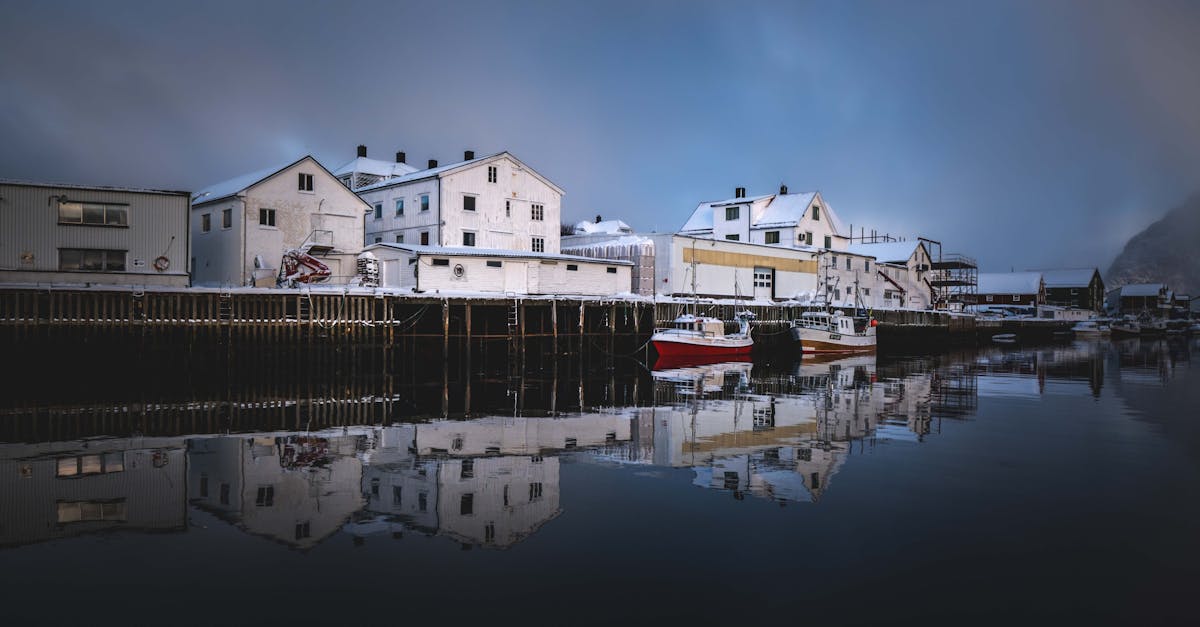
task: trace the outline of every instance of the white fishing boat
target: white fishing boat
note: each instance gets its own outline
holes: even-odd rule
[[[1133,336],[1137,336],[1141,334],[1141,326],[1136,319],[1127,317],[1121,319],[1115,320],[1110,324],[1111,334],[1114,336],[1122,336],[1126,337]]]
[[[877,321],[866,316],[849,316],[836,311],[810,311],[802,314],[800,318],[793,320],[791,331],[793,339],[801,344],[802,352],[806,354],[824,353],[871,352],[876,351],[876,337]]]
[[[1087,320],[1078,322],[1070,329],[1077,337],[1086,338],[1107,337],[1111,334],[1111,330],[1108,325],[1096,320]]]

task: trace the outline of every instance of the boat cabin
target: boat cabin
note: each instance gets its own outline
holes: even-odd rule
[[[797,326],[810,328],[848,335],[860,335],[865,333],[869,322],[866,318],[857,318],[834,313],[813,311],[804,313],[793,323]]]
[[[699,317],[688,314],[681,316],[674,321],[672,328],[677,330],[694,332],[700,335],[718,337],[724,336],[724,322],[718,319],[709,317]]]

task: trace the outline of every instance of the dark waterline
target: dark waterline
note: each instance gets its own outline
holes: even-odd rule
[[[20,343],[8,352],[19,367],[0,405],[0,580],[11,624],[84,622],[197,624],[504,621],[529,624],[624,623],[774,619],[844,623],[1192,623],[1189,594],[1200,581],[1200,428],[1195,418],[1200,378],[1190,359],[1200,342],[1138,340],[906,356],[722,364],[654,372],[639,361],[584,348],[581,357],[530,345],[525,369],[511,371],[504,346],[450,352],[344,344],[286,347],[84,342]]]

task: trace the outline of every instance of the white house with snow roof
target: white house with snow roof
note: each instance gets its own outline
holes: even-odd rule
[[[924,242],[918,240],[852,244],[846,247],[844,253],[873,258],[876,262],[872,274],[879,292],[875,301],[877,306],[884,307],[918,309],[929,309],[933,301],[934,291],[929,281],[932,263],[930,253]]]
[[[560,222],[562,189],[506,151],[477,159],[472,151],[465,151],[463,161],[441,166],[431,159],[428,168],[358,189],[357,194],[373,208],[366,221],[366,244],[381,243],[415,244],[420,246],[471,247],[556,254],[560,251]]]
[[[331,171],[336,178],[353,191],[387,180],[407,175],[420,169],[406,163],[406,153],[402,151],[397,151],[394,162],[368,158],[366,145],[358,145],[356,158]]]
[[[194,285],[274,286],[284,251],[298,249],[318,258],[331,269],[331,283],[345,283],[356,275],[356,255],[361,251],[364,216],[368,206],[312,157],[305,156],[294,161],[247,174],[204,188],[191,198],[191,224]]]
[[[786,186],[781,186],[780,193],[747,197],[745,188],[736,188],[734,197],[726,200],[701,202],[678,232],[682,235],[752,243],[795,247],[810,246],[827,249],[842,250],[849,242],[850,233],[838,216],[818,192],[788,193]]]

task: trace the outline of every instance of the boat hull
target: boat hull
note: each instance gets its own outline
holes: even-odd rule
[[[876,352],[876,335],[845,335],[822,330],[799,327],[792,328],[793,338],[800,342],[802,352],[807,354]]]
[[[714,339],[710,338],[662,337],[655,336],[652,340],[652,344],[660,357],[676,360],[687,359],[705,359],[709,358],[749,356],[753,348],[753,340],[749,338],[736,339],[732,338]]]

